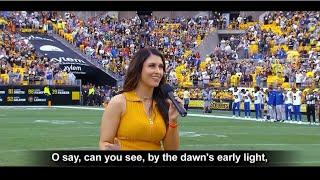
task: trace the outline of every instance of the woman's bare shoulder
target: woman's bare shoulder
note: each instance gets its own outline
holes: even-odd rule
[[[110,104],[117,105],[115,106],[123,105],[124,104],[126,100],[124,94],[119,94],[111,98],[110,102],[108,103]]]
[[[119,94],[117,95],[112,98],[107,106],[108,108],[109,106],[109,111],[111,111],[115,113],[116,112],[117,112],[121,115],[119,116],[123,116],[126,110],[126,99],[124,94]]]

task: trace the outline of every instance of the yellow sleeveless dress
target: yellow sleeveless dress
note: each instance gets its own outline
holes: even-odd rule
[[[148,118],[145,112],[143,103],[133,90],[132,91],[123,93],[126,99],[126,110],[123,116],[121,117],[116,137],[119,141],[121,150],[162,150],[161,142],[164,138],[166,133],[166,126],[164,121],[154,101],[153,106],[152,118]]]

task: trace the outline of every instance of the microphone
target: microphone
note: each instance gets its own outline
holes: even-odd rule
[[[165,84],[161,86],[161,89],[162,93],[170,99],[178,111],[181,116],[184,117],[187,115],[187,112],[184,107],[183,108],[175,98],[173,93],[173,89],[170,85],[166,84]]]

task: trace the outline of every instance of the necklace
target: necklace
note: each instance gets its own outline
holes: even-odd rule
[[[148,119],[149,120],[149,124],[152,125],[154,124],[154,118],[152,117],[153,115],[152,111]]]
[[[147,111],[147,114],[146,112],[148,120],[150,125],[154,124],[153,123],[153,116],[152,118],[153,115],[152,110],[152,106],[151,102],[145,102],[147,103],[147,107],[150,107]],[[150,113],[150,109],[151,107],[151,112]]]
[[[147,100],[152,99],[152,95],[151,97],[145,96],[141,97],[138,95],[137,94],[135,91],[135,95],[140,98],[140,99],[144,101]]]
[[[152,97],[146,97],[148,96],[142,97],[138,96],[136,92],[135,91],[135,95],[143,102],[141,103],[146,103],[147,107],[151,107],[152,109],[152,105],[150,101],[149,103],[148,100],[152,100]],[[153,114],[151,109],[151,114],[149,110],[147,110],[146,114],[150,125],[153,125],[154,123],[154,121],[152,116]]]

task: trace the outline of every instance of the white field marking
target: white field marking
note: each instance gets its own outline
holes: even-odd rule
[[[66,120],[34,120],[35,123],[44,123],[59,124],[72,124],[77,122],[78,121]]]
[[[209,136],[224,137],[228,137],[228,136],[221,134],[217,134],[209,133],[211,134],[205,133],[207,134],[201,133],[191,132],[187,132],[181,131],[180,134],[181,137],[196,137],[205,136]]]
[[[27,110],[38,110],[51,109],[55,109],[54,107],[42,106],[0,106],[0,109],[12,109]]]
[[[51,150],[86,150],[84,149],[89,150],[87,149],[92,150],[98,150],[98,147],[68,147],[70,148],[66,147],[61,147],[59,148],[53,148],[37,149],[28,149],[30,150],[22,149],[18,149],[4,150],[0,150],[0,153],[4,153],[17,152],[23,152],[36,151]]]
[[[49,108],[41,107],[29,107],[27,108],[21,108],[21,110],[40,110],[49,109]],[[51,109],[55,109],[53,108],[51,108]]]
[[[227,135],[219,134],[199,134],[202,136],[215,136],[220,138],[224,138],[229,137]]]
[[[88,121],[82,122],[70,120],[33,120],[35,121],[31,123],[44,123],[59,124],[69,124],[76,123],[91,124],[95,124],[92,122]],[[20,123],[22,123],[21,121]]]
[[[103,111],[105,109],[103,108],[91,107],[87,107],[73,106],[53,106],[57,108],[68,109],[78,109],[93,110],[99,110]]]
[[[96,129],[99,127],[95,126],[89,126],[85,127],[79,126],[81,127],[72,127],[72,129]],[[40,129],[42,130],[47,129],[53,130],[52,129],[52,127],[48,126],[44,127],[35,127]],[[70,127],[71,126],[62,126],[58,128],[61,129],[67,128],[69,131]],[[29,129],[30,131],[30,127],[19,127],[19,129]],[[1,132],[2,134],[2,131]]]
[[[18,108],[22,109],[27,108],[50,108],[52,107],[44,106],[0,106],[0,109],[13,109]]]
[[[52,138],[64,138],[79,137],[96,137],[100,136],[98,134],[94,135],[72,135],[56,136],[57,135],[53,136],[49,136],[46,134],[37,134],[37,136],[44,136]],[[18,136],[10,136],[12,137],[5,136],[1,137],[3,136],[0,136],[0,139],[16,139],[23,138],[27,138],[36,137],[34,136],[22,136],[24,137]]]
[[[88,121],[86,121],[82,123],[86,124],[93,124],[95,123]]]
[[[198,137],[202,135],[200,134],[198,134],[194,132],[186,132],[182,131],[178,134],[180,134],[180,136],[185,137]]]

